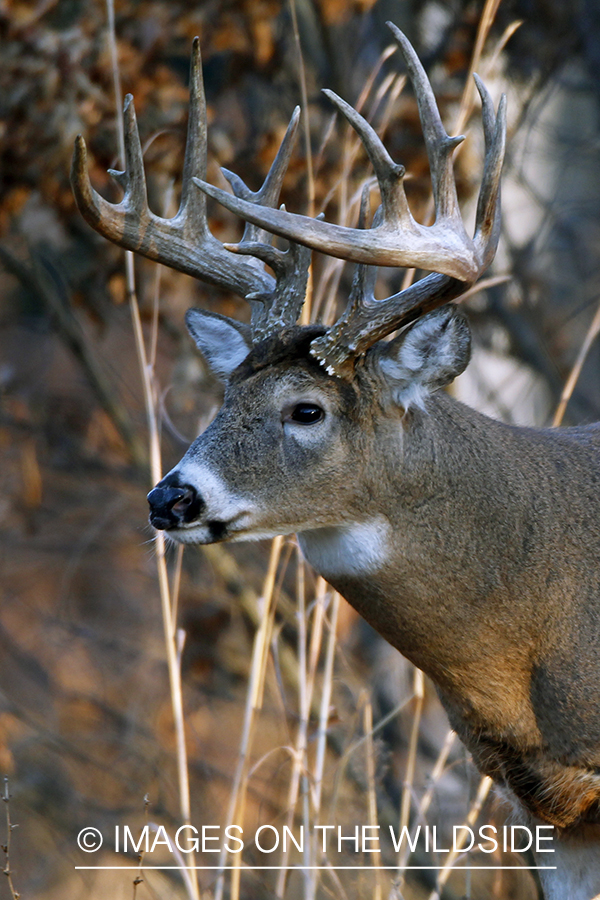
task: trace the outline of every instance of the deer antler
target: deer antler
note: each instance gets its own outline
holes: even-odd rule
[[[464,293],[470,284],[444,274],[432,273],[396,294],[378,301],[373,292],[375,281],[374,273],[368,275],[369,266],[359,265],[348,306],[342,315],[324,336],[313,340],[310,352],[323,363],[329,372],[344,376],[349,375],[356,359],[382,338]],[[483,177],[479,195],[473,244],[479,261],[479,269],[471,284],[489,266],[495,254],[500,230],[500,178],[505,146],[505,96],[501,100],[495,117],[491,100],[481,80],[475,75],[476,84],[482,100],[482,116],[486,151]],[[372,230],[377,231],[378,209]]]
[[[119,204],[109,203],[93,189],[88,175],[86,145],[81,135],[76,138],[70,179],[77,204],[87,222],[104,236],[123,247],[244,297],[252,303],[252,333],[261,337],[285,324],[295,323],[298,315],[298,294],[304,297],[309,259],[306,250],[289,250],[287,260],[294,259],[294,265],[284,264],[284,256],[264,244],[265,232],[253,224],[246,225],[240,251],[254,254],[246,258],[233,252],[214,238],[208,226],[205,196],[193,187],[193,178],[207,176],[207,125],[199,40],[195,38],[193,46],[190,73],[190,109],[183,171],[181,204],[174,218],[166,219],[153,213],[148,206],[142,151],[132,96],[127,94],[124,106],[125,136],[125,171],[108,170],[124,190],[124,197]],[[223,170],[237,196],[246,203],[267,208],[277,204],[282,182],[289,162],[298,125],[300,110],[296,108],[276,157],[261,189],[253,194],[239,177]],[[267,272],[257,257],[264,259],[267,251],[278,258],[275,278]],[[282,294],[296,300],[272,310],[274,298]],[[247,250],[248,246],[258,248],[256,252]]]
[[[382,201],[371,228],[348,228],[275,209],[297,129],[300,109],[296,109],[277,155],[261,189],[253,194],[239,177],[223,169],[234,195],[206,184],[206,108],[202,79],[199,40],[194,41],[190,80],[190,110],[180,209],[173,219],[162,218],[149,211],[141,147],[132,98],[125,99],[125,172],[110,172],[125,190],[120,204],[108,203],[92,188],[87,171],[85,142],[77,137],[72,168],[73,191],[82,214],[94,228],[117,244],[247,298],[252,306],[252,339],[258,340],[297,320],[305,294],[310,248],[360,264],[347,310],[325,335],[313,341],[311,352],[333,373],[348,378],[357,359],[382,337],[461,294],[489,265],[497,247],[500,217],[499,188],[505,142],[505,97],[500,100],[497,116],[482,82],[475,76],[482,103],[486,153],[473,240],[467,236],[459,211],[452,166],[452,152],[464,137],[449,137],[444,129],[429,80],[411,44],[395,26],[388,23],[403,53],[417,99],[431,171],[436,220],[429,227],[418,224],[411,215],[403,187],[404,167],[395,163],[368,122],[342,99],[328,90],[327,95],[356,130],[376,171]],[[373,294],[374,277],[364,266],[406,266],[424,268],[432,273],[398,294],[377,302]],[[221,245],[207,227],[206,193],[247,221],[240,245]],[[284,253],[266,243],[274,233],[289,239],[290,249]],[[265,271],[263,262],[272,267],[275,277]]]
[[[505,97],[501,99],[496,116],[488,92],[476,76],[476,82],[482,101],[486,154],[477,210],[475,234],[473,240],[466,234],[459,211],[452,166],[452,150],[465,138],[448,136],[443,126],[430,83],[414,50],[404,35],[392,23],[388,23],[402,51],[415,92],[431,170],[436,221],[430,226],[422,226],[414,220],[409,210],[403,184],[404,168],[394,162],[368,122],[333,92],[325,92],[358,133],[375,170],[381,195],[381,205],[370,229],[344,227],[279,210],[257,207],[195,178],[194,183],[203,191],[246,220],[269,231],[330,255],[371,266],[408,266],[426,269],[433,273],[400,293],[381,301],[375,300],[371,289],[360,288],[365,279],[361,274],[356,284],[350,304],[341,318],[326,334],[313,342],[312,352],[330,371],[340,375],[348,375],[356,358],[385,335],[464,292],[488,266],[495,254],[499,233],[500,214],[499,189],[505,142]]]

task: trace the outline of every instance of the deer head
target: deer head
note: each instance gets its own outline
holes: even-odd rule
[[[482,102],[486,155],[473,239],[466,234],[459,211],[452,168],[452,151],[464,138],[446,135],[428,79],[411,45],[395,26],[389,25],[403,54],[416,94],[432,176],[436,220],[428,227],[415,222],[408,207],[403,182],[404,168],[393,161],[367,121],[333,92],[325,93],[358,133],[376,173],[382,202],[370,229],[365,227],[368,196],[365,190],[359,228],[345,228],[275,208],[300,116],[297,109],[263,187],[253,194],[238,177],[224,170],[234,195],[206,184],[206,121],[198,40],[192,55],[190,112],[180,209],[174,219],[162,219],[148,209],[141,149],[131,96],[125,101],[126,171],[112,173],[125,190],[121,204],[108,204],[89,184],[83,138],[76,141],[72,181],[77,202],[85,218],[102,234],[126,248],[240,294],[251,303],[250,327],[203,310],[189,310],[186,324],[210,367],[227,385],[225,403],[215,422],[190,448],[182,461],[149,495],[152,523],[177,540],[198,542],[269,535],[339,523],[340,514],[332,518],[327,493],[356,466],[356,424],[376,405],[401,418],[409,408],[423,406],[426,395],[450,382],[468,363],[470,342],[467,322],[448,302],[468,288],[493,259],[499,232],[499,182],[504,150],[505,106],[503,99],[496,117],[484,86],[476,79]],[[310,249],[358,262],[348,307],[331,328],[296,326],[306,290]],[[241,244],[222,246],[210,234],[206,214],[206,193],[247,221]],[[409,288],[382,301],[374,298],[376,266],[414,266],[432,272]],[[285,253],[269,244],[272,233],[289,239]],[[352,519],[351,507],[362,499],[346,497],[342,519]],[[244,445],[223,439],[243,427]],[[386,343],[382,339],[401,328],[400,336]],[[320,489],[308,489],[306,479]]]

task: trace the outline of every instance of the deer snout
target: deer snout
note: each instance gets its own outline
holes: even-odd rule
[[[170,529],[195,520],[204,506],[204,502],[193,487],[168,484],[167,479],[163,479],[147,496],[150,508],[149,520],[151,525],[158,530]]]

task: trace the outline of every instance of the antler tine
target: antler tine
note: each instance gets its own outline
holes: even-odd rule
[[[377,275],[377,267],[358,264],[353,279],[346,313],[356,306],[365,305],[369,302],[375,301],[374,292]],[[358,221],[358,229],[365,229],[370,202],[370,188],[367,183],[362,190]],[[380,206],[373,217],[373,226],[377,226],[383,213]]]
[[[124,122],[124,133],[125,171],[119,171],[109,168],[108,173],[118,182],[129,199],[129,205],[132,212],[140,215],[147,209],[147,194],[142,151],[132,95],[127,93],[124,100],[123,118]]]
[[[258,191],[252,192],[238,175],[225,168],[220,169],[231,186],[235,196],[257,205],[271,207],[276,206],[292,153],[300,119],[300,109],[298,105],[294,110],[282,142],[263,184]],[[248,244],[253,242],[263,244],[267,240],[271,240],[272,234],[252,224],[247,222],[242,238],[241,243]],[[205,203],[205,195],[201,190],[195,192]],[[198,188],[197,179],[193,179],[194,183]]]
[[[248,188],[240,177],[224,168],[221,169],[237,196],[248,198],[253,198],[256,203],[271,207],[277,202],[292,153],[299,123],[301,110],[299,106],[296,105],[283,139],[265,180],[258,192],[253,192]]]
[[[132,96],[128,94],[125,98],[123,114],[124,118],[126,170],[122,172],[114,170],[108,170],[123,189],[125,194],[123,201],[119,206],[110,203],[100,196],[92,186],[89,177],[87,163],[87,149],[83,137],[78,135],[75,141],[71,172],[71,182],[78,207],[90,225],[105,237],[116,241],[125,230],[125,219],[127,214],[145,217],[148,211],[142,153]]]
[[[403,180],[405,173],[405,167],[393,161],[379,137],[369,123],[351,106],[334,92],[328,89],[322,91],[356,131],[374,168],[381,194],[382,215],[381,222],[389,224],[391,228],[397,229],[399,223],[410,229],[415,224],[409,209],[404,188]]]
[[[124,106],[125,128],[125,172],[110,172],[124,189],[124,197],[119,204],[111,204],[103,198],[92,188],[87,169],[87,154],[84,139],[79,135],[75,142],[71,179],[77,205],[89,224],[104,236],[123,247],[244,297],[257,292],[268,293],[274,289],[275,281],[256,260],[237,257],[222,246],[209,231],[206,215],[206,199],[198,192],[191,189],[191,178],[206,173],[206,119],[199,44],[196,40],[192,55],[190,87],[191,98],[181,203],[175,218],[166,219],[152,213],[148,208],[141,146],[132,97],[127,96]]]
[[[276,277],[275,287],[268,292],[257,291],[245,297],[252,304],[252,318],[251,323],[253,340],[258,341],[287,325],[294,324],[299,317],[305,298],[310,262],[310,250],[291,241],[286,252],[271,247],[272,234],[250,223],[246,223],[241,242],[237,245],[227,244],[226,249],[260,259],[272,268]],[[299,123],[301,110],[298,105],[294,111],[280,147],[262,186],[257,192],[252,192],[241,178],[225,168],[221,170],[231,186],[235,196],[257,205],[272,206],[277,202],[293,149]],[[205,193],[198,191],[198,195],[205,201]]]
[[[391,22],[386,22],[401,50],[416,97],[430,167],[436,215],[436,220],[445,219],[452,220],[453,226],[463,228],[458,202],[452,164],[452,155],[454,148],[464,141],[464,135],[450,137],[444,128],[432,88],[424,69],[413,47],[403,33]]]
[[[485,156],[484,171],[478,199],[474,243],[484,269],[492,262],[498,243],[500,230],[500,182],[506,142],[506,97],[503,93],[499,103],[497,114],[494,114],[493,105],[489,94],[478,75],[474,74],[476,85],[482,101],[482,116],[485,144]]]
[[[198,197],[198,192],[193,189],[193,177],[206,177],[207,167],[207,137],[206,104],[202,71],[202,64],[199,37],[193,39],[190,67],[189,109],[183,170],[180,206],[176,218],[181,218],[184,230],[193,230],[194,234],[208,234],[206,211],[206,199]]]

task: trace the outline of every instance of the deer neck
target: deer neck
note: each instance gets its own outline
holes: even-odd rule
[[[537,731],[528,695],[531,649],[537,637],[522,624],[532,616],[523,608],[515,611],[512,599],[515,580],[523,576],[520,561],[525,565],[521,522],[529,516],[526,480],[516,464],[509,429],[491,421],[443,395],[431,398],[426,412],[416,411],[404,427],[385,425],[376,430],[370,458],[375,461],[361,515],[358,520],[299,534],[300,545],[308,560],[382,636],[434,679],[450,713],[454,707],[457,719],[486,719],[493,723],[493,731],[510,728],[523,734]],[[497,694],[506,675],[507,654],[524,678],[514,678],[515,685],[503,704]],[[506,431],[507,446],[503,449],[501,441],[490,441],[489,428]],[[506,569],[506,546],[514,563],[512,571]]]
[[[298,535],[304,554],[315,569],[327,579],[356,581],[362,590],[373,582],[420,596],[419,583],[427,575],[423,590],[430,594],[430,577],[446,578],[449,558],[469,553],[469,566],[477,565],[477,543],[482,543],[481,527],[492,533],[495,526],[488,514],[492,505],[503,522],[520,515],[518,500],[523,497],[522,478],[511,456],[510,438],[504,453],[498,446],[499,440],[490,440],[490,428],[511,431],[442,394],[429,398],[427,410],[411,412],[408,422],[390,415],[375,423],[371,431],[371,446],[362,449],[368,462],[344,503],[343,517],[338,524],[304,531]],[[482,523],[482,508],[487,511]],[[485,557],[491,559],[488,546]]]

